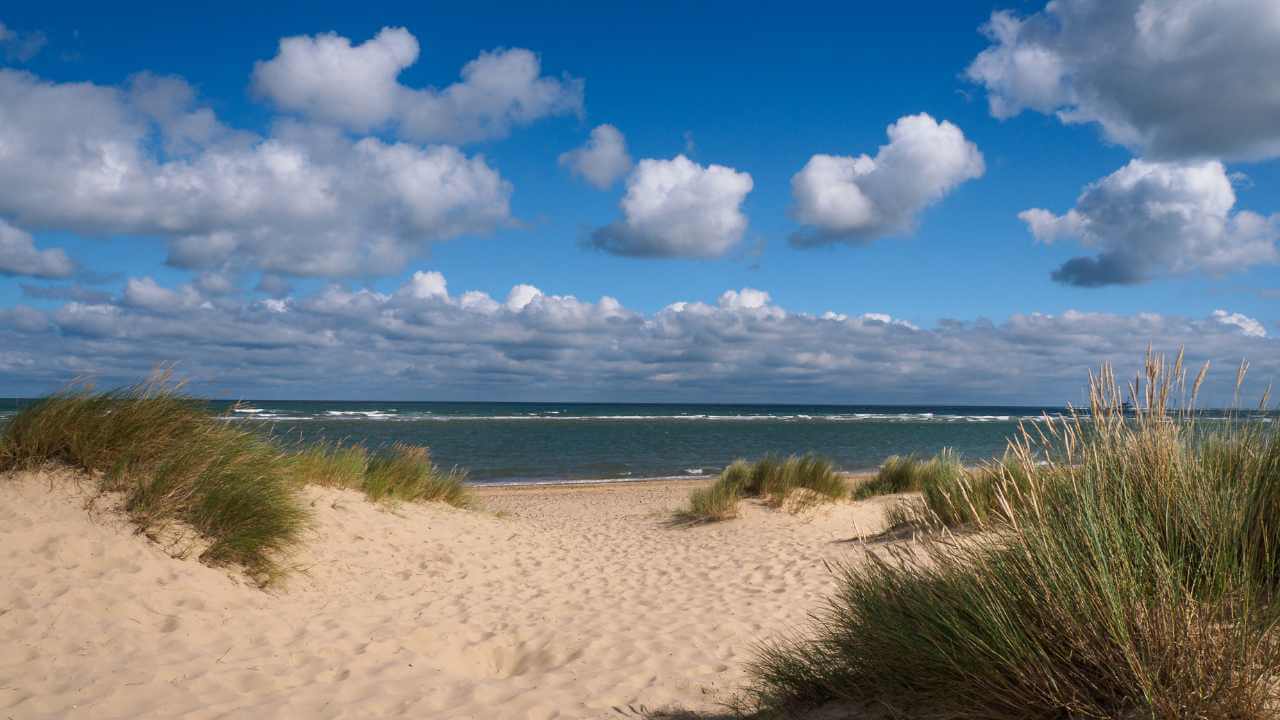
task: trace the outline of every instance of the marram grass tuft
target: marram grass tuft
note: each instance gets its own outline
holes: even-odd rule
[[[441,470],[431,462],[427,448],[399,445],[373,454],[360,445],[318,444],[286,448],[264,434],[211,413],[205,404],[181,394],[181,387],[162,375],[145,383],[103,393],[79,386],[26,405],[0,431],[0,471],[30,468],[53,462],[95,474],[102,490],[124,493],[126,512],[141,531],[152,532],[169,523],[181,523],[197,531],[208,544],[200,559],[213,564],[237,563],[264,583],[281,574],[281,560],[301,538],[309,516],[299,492],[303,483],[358,490],[377,501],[442,502],[463,508],[472,504],[463,470]]]
[[[443,471],[433,464],[427,448],[397,443],[386,451],[372,455],[369,459],[364,480],[363,489],[370,499],[413,502],[443,502],[456,507],[469,507],[473,502],[465,484],[466,473],[458,469]]]
[[[101,393],[78,387],[44,398],[22,409],[3,429],[0,469],[23,469],[54,462],[96,474],[104,490],[124,492],[127,513],[140,530],[149,531],[171,522],[182,522],[199,532],[209,543],[201,558],[210,563],[240,563],[256,577],[269,578],[277,574],[279,556],[299,540],[308,517],[290,473],[287,454],[263,436],[215,417],[203,404],[181,394],[178,387],[163,377],[143,384]]]
[[[979,530],[957,541],[944,533],[917,545],[872,552],[869,562],[837,568],[838,589],[805,636],[762,648],[753,666],[746,709],[768,716],[786,714],[831,701],[886,710],[890,716],[946,718],[1189,718],[1249,720],[1276,716],[1280,671],[1277,588],[1280,579],[1280,437],[1275,426],[1239,418],[1205,427],[1190,412],[1201,376],[1189,386],[1181,362],[1148,356],[1144,375],[1129,388],[1132,412],[1109,367],[1091,379],[1091,411],[1024,430],[1004,462],[985,473],[992,500],[964,520]],[[1171,399],[1190,395],[1179,410]]]
[[[814,455],[792,456],[783,459],[769,455],[752,464],[740,459],[725,468],[714,485],[691,491],[688,507],[676,512],[675,520],[678,525],[725,520],[737,517],[739,501],[745,497],[759,497],[770,507],[787,508],[794,513],[818,503],[833,501],[844,497],[848,491],[845,481],[836,471],[829,460]]]

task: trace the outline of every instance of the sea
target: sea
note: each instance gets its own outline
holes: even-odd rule
[[[766,454],[821,453],[845,471],[876,469],[890,454],[933,454],[947,447],[973,461],[1000,455],[1021,424],[1064,413],[1063,407],[659,404],[289,401],[214,401],[210,407],[229,419],[272,435],[286,443],[319,441],[360,443],[374,449],[400,442],[428,446],[437,465],[465,468],[475,483],[561,483],[711,476],[737,458],[755,459]],[[0,399],[0,423],[30,400]]]

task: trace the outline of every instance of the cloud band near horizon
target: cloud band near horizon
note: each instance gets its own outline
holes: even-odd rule
[[[1136,363],[1150,344],[1170,353],[1186,345],[1190,364],[1213,361],[1207,398],[1221,402],[1242,357],[1253,362],[1252,379],[1261,384],[1280,376],[1280,347],[1258,320],[1221,309],[1204,318],[1076,312],[1015,314],[1001,322],[946,320],[926,329],[878,312],[809,314],[785,310],[764,291],[750,288],[725,291],[715,302],[676,301],[653,313],[637,312],[606,296],[592,302],[520,284],[501,299],[476,291],[451,294],[443,274],[419,271],[392,294],[334,285],[309,295],[254,300],[250,295],[210,293],[193,284],[165,287],[149,278],[131,278],[118,296],[73,299],[47,310],[21,305],[0,311],[0,373],[6,379],[0,393],[50,391],[77,377],[91,377],[106,385],[136,382],[158,365],[172,363],[199,388],[226,396],[414,398],[429,399],[538,399],[704,401],[768,401],[864,403],[886,402],[1059,404],[1080,401],[1086,371],[1109,359],[1123,369]]]

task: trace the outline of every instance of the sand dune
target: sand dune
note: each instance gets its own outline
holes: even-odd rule
[[[861,557],[862,545],[835,541],[880,528],[886,499],[821,508],[797,517],[745,503],[742,519],[680,530],[663,524],[692,486],[688,483],[481,490],[484,512],[405,504],[391,511],[371,504],[355,493],[315,488],[306,491],[315,514],[314,533],[292,561],[297,568],[283,587],[264,593],[233,572],[171,557],[160,544],[139,536],[101,501],[86,509],[91,492],[68,475],[26,474],[0,481],[0,719],[173,717],[214,718],[619,718],[627,706],[713,709],[740,685],[753,642],[796,627],[832,588],[824,560]]]

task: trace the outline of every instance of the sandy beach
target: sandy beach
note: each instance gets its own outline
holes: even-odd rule
[[[0,484],[0,716],[6,719],[176,717],[207,718],[601,718],[633,716],[640,707],[715,710],[739,688],[754,643],[797,628],[833,588],[826,561],[859,559],[866,549],[850,537],[879,530],[892,497],[822,506],[795,516],[744,500],[742,516],[730,522],[681,528],[667,522],[697,482],[682,481],[592,485],[481,488],[481,510],[403,504],[388,510],[354,492],[311,487],[304,489],[314,516],[308,539],[290,561],[293,571],[282,585],[263,592],[236,571],[171,556],[181,548],[138,536],[105,497],[93,502],[92,484],[71,474],[26,473]]]

